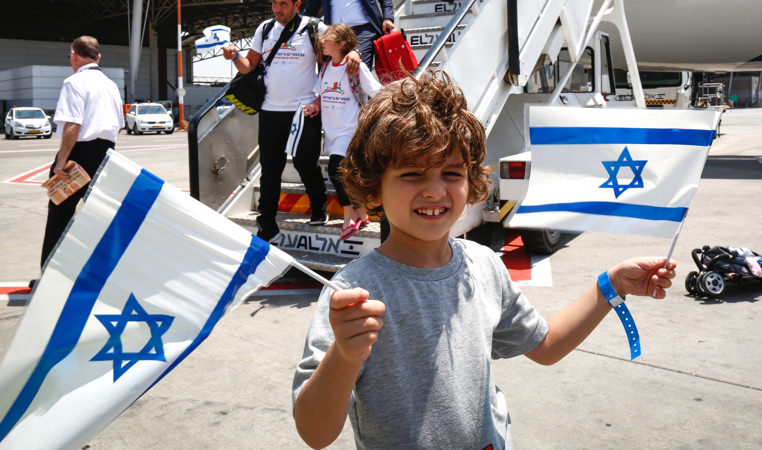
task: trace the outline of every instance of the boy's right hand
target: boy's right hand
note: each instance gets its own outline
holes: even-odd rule
[[[373,344],[378,340],[378,332],[384,324],[381,317],[385,311],[385,306],[383,302],[375,300],[368,300],[370,294],[362,288],[335,291],[330,300],[329,320],[335,336],[335,345],[341,356],[349,363],[361,364],[369,357]]]
[[[224,46],[222,47],[224,59],[229,60],[233,60],[231,59],[235,58],[238,53],[238,49],[231,45],[229,46]]]

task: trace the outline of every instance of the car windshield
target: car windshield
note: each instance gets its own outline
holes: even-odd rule
[[[166,110],[160,105],[150,105],[148,106],[142,106],[138,108],[138,114],[142,115],[145,114],[166,114]]]
[[[42,119],[46,118],[45,114],[40,110],[16,110],[16,119]]]

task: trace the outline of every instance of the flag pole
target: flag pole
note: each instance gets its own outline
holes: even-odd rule
[[[668,267],[669,261],[673,253],[674,249],[676,245],[676,242],[681,231],[683,226],[685,217],[683,219],[680,223],[677,229],[670,247],[665,263],[664,267],[665,269]],[[656,295],[656,287],[652,294],[654,298]]]
[[[329,280],[323,277],[314,271],[305,266],[301,263],[295,260],[291,261],[291,265],[298,269],[307,275],[320,282],[324,285],[336,291],[343,290],[335,284]]]

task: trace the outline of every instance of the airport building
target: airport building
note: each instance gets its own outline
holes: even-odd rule
[[[126,103],[166,100],[178,104],[178,28],[182,31],[182,78],[184,113],[187,119],[221,88],[213,83],[194,84],[194,61],[201,59],[195,55],[194,41],[202,36],[204,27],[222,23],[231,27],[233,41],[249,38],[260,21],[271,15],[269,2],[246,0],[234,3],[197,0],[181,0],[180,23],[178,27],[178,1],[162,0],[94,1],[61,0],[50,2],[29,15],[29,7],[20,2],[3,6],[4,31],[0,43],[0,112],[4,115],[13,106],[37,106],[50,113],[54,111],[63,80],[72,73],[67,57],[71,42],[80,35],[90,35],[100,40],[102,58],[101,64],[104,73],[118,85]]]

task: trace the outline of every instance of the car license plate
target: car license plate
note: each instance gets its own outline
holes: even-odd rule
[[[30,130],[31,135],[32,134],[35,134],[40,133],[40,130]]]
[[[162,126],[158,125],[154,125],[153,128],[163,128]]]

